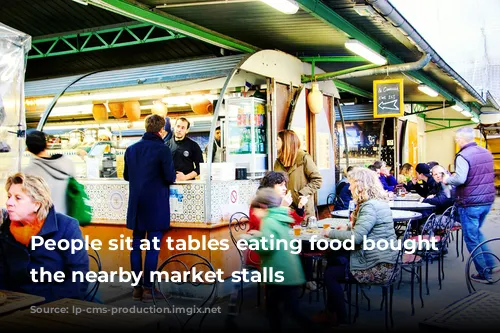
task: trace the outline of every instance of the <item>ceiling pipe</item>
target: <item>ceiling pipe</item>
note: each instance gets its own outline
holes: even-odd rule
[[[381,74],[388,74],[395,73],[412,71],[416,71],[421,69],[427,65],[430,61],[431,57],[427,54],[424,54],[418,61],[414,62],[385,66],[349,73],[332,77],[332,78],[337,79],[347,79],[361,77],[369,76],[373,76]]]
[[[366,2],[379,12],[383,16],[389,20],[395,27],[401,30],[424,52],[430,55],[433,61],[441,68],[448,73],[468,91],[474,97],[483,104],[487,104],[482,96],[466,81],[447,64],[438,54],[406,20],[388,0],[366,0]]]

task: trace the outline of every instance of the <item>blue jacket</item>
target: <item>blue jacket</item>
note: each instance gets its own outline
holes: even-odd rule
[[[125,153],[124,179],[129,181],[129,195],[127,215],[127,228],[140,231],[160,231],[167,230],[170,226],[169,186],[175,182],[176,176],[172,159],[172,155],[169,147],[164,144],[160,136],[149,132],[145,133],[140,141],[128,147]]]
[[[454,203],[455,194],[455,190],[453,188],[451,192],[450,198],[447,197],[443,188],[441,184],[437,183],[435,187],[431,190],[429,194],[434,194],[434,198],[425,198],[422,202],[431,204],[436,206],[435,210],[436,214],[442,214],[447,208],[451,207]]]
[[[398,184],[396,179],[393,175],[389,176],[380,175],[379,177],[380,181],[381,182],[384,189],[384,190],[389,191],[394,191],[396,185]]]
[[[350,185],[349,182],[341,180],[337,186],[336,187],[336,195],[334,203],[334,209],[335,211],[340,210],[344,210],[349,208],[349,203],[352,199],[352,194],[350,190],[349,189]]]
[[[33,250],[16,241],[10,231],[10,221],[7,215],[0,229],[0,288],[45,297],[45,302],[66,298],[84,299],[87,290],[88,282],[72,282],[72,271],[81,271],[85,275],[89,270],[89,256],[85,249],[80,250],[73,254],[69,250],[48,250],[42,245]],[[51,239],[57,242],[62,239],[70,240],[75,239],[84,240],[77,220],[65,215],[56,213],[53,205],[38,235],[46,239]],[[32,282],[30,271],[34,269],[39,272],[42,267],[46,271],[53,273],[60,270],[65,273],[65,280],[61,283],[51,282]]]

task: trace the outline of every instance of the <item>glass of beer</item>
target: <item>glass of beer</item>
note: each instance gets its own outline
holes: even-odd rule
[[[294,235],[295,236],[300,236],[301,232],[301,226],[299,225],[297,225],[293,227]]]

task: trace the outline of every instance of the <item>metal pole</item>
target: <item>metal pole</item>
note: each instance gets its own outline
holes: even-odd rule
[[[378,160],[381,160],[381,152],[382,140],[384,131],[385,123],[386,118],[383,118],[381,127],[379,139],[378,156]]]
[[[239,62],[228,75],[220,92],[218,102],[214,111],[213,122],[212,120],[210,131],[208,144],[207,159],[207,179],[205,193],[205,223],[211,223],[211,181],[212,159],[213,152],[214,134],[216,126],[216,120],[218,119],[222,103],[223,103],[225,92],[230,82],[234,76],[238,72],[240,68],[244,63],[252,54],[249,54],[244,57]]]
[[[100,72],[101,71],[93,71],[95,72],[88,73],[81,76],[72,81],[71,83],[64,88],[55,96],[51,102],[47,107],[41,117],[36,129],[43,132],[43,128],[52,110],[60,97],[65,93],[68,88],[82,79],[93,74]]]
[[[349,155],[348,157],[349,152],[348,147],[347,136],[346,132],[344,119],[343,114],[340,103],[340,100],[337,100],[337,104],[339,109],[339,115],[341,120],[344,137],[345,152],[346,164],[346,170],[349,166]]]

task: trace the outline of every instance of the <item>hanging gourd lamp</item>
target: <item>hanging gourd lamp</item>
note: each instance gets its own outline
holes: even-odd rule
[[[167,106],[163,103],[159,101],[155,101],[154,100],[153,105],[151,108],[151,113],[154,114],[164,117],[167,115],[168,110]]]
[[[317,82],[313,82],[315,83],[312,83],[312,88],[307,97],[307,101],[310,111],[315,114],[319,114],[323,109],[323,95],[319,89],[319,85]]]
[[[109,102],[108,105],[110,112],[113,116],[114,118],[119,119],[125,116],[124,105],[124,103],[122,102]]]
[[[93,116],[95,121],[99,122],[104,121],[108,119],[108,113],[106,108],[104,104],[93,104],[92,111]]]
[[[198,100],[197,100],[190,103],[192,111],[197,114],[200,115],[204,115],[213,113],[213,105],[211,101],[205,98],[202,99]]]
[[[132,122],[139,120],[141,115],[140,105],[139,101],[135,100],[131,100],[133,101],[128,101],[124,102],[124,107],[125,113],[129,121]]]

